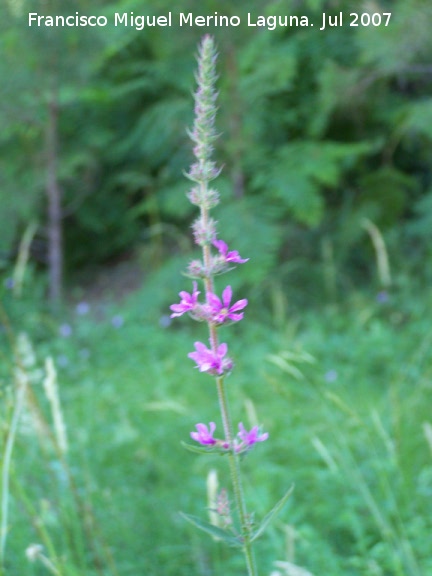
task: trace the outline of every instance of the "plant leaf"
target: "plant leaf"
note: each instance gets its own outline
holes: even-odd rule
[[[256,540],[264,532],[268,525],[273,519],[280,511],[283,507],[290,496],[294,489],[294,483],[281,499],[265,517],[264,517],[259,526],[252,536],[250,541],[252,542]]]
[[[268,361],[275,365],[283,371],[289,374],[295,378],[295,379],[300,380],[305,379],[301,371],[279,355],[272,354],[268,354],[266,358]]]
[[[293,352],[288,350],[283,350],[285,351],[280,352],[280,356],[287,360],[291,360],[293,361],[306,363],[313,364],[316,362],[315,358],[310,354],[305,351],[297,351]]]
[[[213,447],[211,446],[207,447],[201,446],[197,446],[181,441],[182,446],[186,449],[194,453],[207,455],[211,454],[215,454],[224,455],[229,453],[229,450],[218,447]]]
[[[241,548],[243,545],[239,538],[220,528],[214,525],[200,519],[194,516],[180,512],[180,515],[186,520],[201,530],[220,540],[221,540],[230,546],[237,547]]]

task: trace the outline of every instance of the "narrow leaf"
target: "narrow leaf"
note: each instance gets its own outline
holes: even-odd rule
[[[258,528],[254,533],[251,538],[251,542],[255,541],[264,532],[268,525],[273,519],[280,511],[283,507],[290,496],[294,489],[294,485],[293,484],[286,493],[281,499],[273,508],[263,519],[260,524]]]
[[[211,446],[207,447],[203,446],[197,446],[181,441],[182,446],[186,449],[194,453],[201,454],[217,454],[224,455],[230,453],[229,450],[220,447],[216,447],[216,448]]]
[[[237,547],[242,547],[243,545],[241,541],[235,536],[225,530],[218,527],[200,519],[194,516],[180,512],[181,516],[196,527],[205,532],[216,538],[221,540],[230,546]]]
[[[265,358],[269,361],[278,367],[283,371],[289,374],[295,378],[299,380],[305,379],[300,370],[288,362],[282,357],[277,355],[270,354]]]
[[[304,351],[300,351],[292,352],[287,350],[281,352],[280,355],[281,356],[286,359],[294,361],[307,363],[312,364],[316,362],[315,358],[310,354]]]
[[[205,447],[201,446],[197,446],[181,441],[182,446],[186,449],[194,453],[203,454],[208,454],[212,452],[212,449],[210,448]]]

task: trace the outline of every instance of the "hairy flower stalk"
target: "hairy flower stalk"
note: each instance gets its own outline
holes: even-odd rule
[[[233,368],[233,362],[229,356],[227,344],[219,341],[219,330],[222,325],[242,321],[247,299],[234,300],[231,286],[227,285],[219,297],[215,290],[214,277],[230,270],[237,264],[242,264],[246,262],[236,250],[229,250],[227,243],[217,238],[216,223],[210,216],[210,209],[219,203],[219,194],[210,187],[210,182],[218,176],[220,171],[212,159],[213,143],[217,137],[214,126],[217,94],[214,87],[217,78],[215,70],[216,54],[213,38],[205,35],[199,48],[197,82],[198,86],[195,95],[195,119],[190,135],[194,143],[193,149],[195,160],[186,176],[195,183],[188,195],[189,200],[200,208],[200,214],[193,226],[194,241],[202,248],[202,261],[195,260],[189,265],[188,273],[194,280],[191,293],[180,292],[180,303],[171,305],[172,318],[188,313],[195,320],[207,322],[209,332],[209,347],[201,342],[195,342],[195,350],[188,355],[195,363],[200,372],[205,372],[215,378],[224,436],[221,440],[213,437],[216,427],[213,421],[208,426],[201,423],[196,425],[196,432],[191,433],[191,438],[209,450],[220,450],[228,455],[233,491],[240,524],[238,539],[243,548],[249,576],[257,576],[255,560],[251,544],[252,528],[247,511],[241,481],[239,457],[241,453],[250,450],[255,443],[267,440],[268,434],[261,434],[257,426],[248,432],[240,422],[236,438],[233,431],[225,385],[225,377]],[[203,299],[200,303],[197,279],[204,283]]]

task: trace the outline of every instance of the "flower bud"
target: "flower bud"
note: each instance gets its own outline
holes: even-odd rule
[[[199,246],[203,246],[207,244],[211,244],[216,237],[216,222],[211,218],[206,221],[204,221],[202,217],[199,217],[192,226],[195,241]]]
[[[186,273],[188,277],[189,276],[193,278],[203,278],[207,276],[206,270],[204,264],[199,260],[194,260],[189,263]]]

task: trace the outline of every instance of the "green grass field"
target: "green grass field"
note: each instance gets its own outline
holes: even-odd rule
[[[4,289],[1,367],[3,454],[16,400],[14,378],[18,363],[32,380],[20,418],[11,460],[4,575],[121,576],[220,576],[244,574],[242,558],[184,522],[179,511],[207,518],[206,478],[211,468],[217,471],[220,487],[229,487],[228,467],[223,457],[195,455],[182,447],[197,422],[219,421],[214,379],[197,371],[187,356],[195,340],[205,339],[205,326],[181,320],[168,323],[168,305],[175,300],[182,279],[163,283],[158,276],[119,305],[94,303],[81,316],[72,305],[60,319],[53,319],[37,301],[17,301]],[[255,417],[271,435],[268,441],[258,446],[242,461],[248,506],[261,519],[292,484],[296,487],[287,505],[255,546],[261,575],[269,576],[275,570],[284,575],[296,573],[273,562],[290,562],[317,576],[425,576],[432,573],[432,430],[431,401],[432,381],[430,308],[432,298],[426,290],[399,288],[382,304],[372,294],[354,293],[339,304],[317,306],[303,313],[288,306],[284,325],[252,292],[245,322],[223,330],[237,365],[227,382],[234,422],[254,423]],[[44,363],[47,356],[54,358],[69,447],[65,455],[54,448],[52,417],[42,384]],[[14,357],[13,344],[22,330],[27,333],[36,355],[35,364],[26,367]],[[43,555],[31,562],[25,555],[30,544],[43,544]]]

